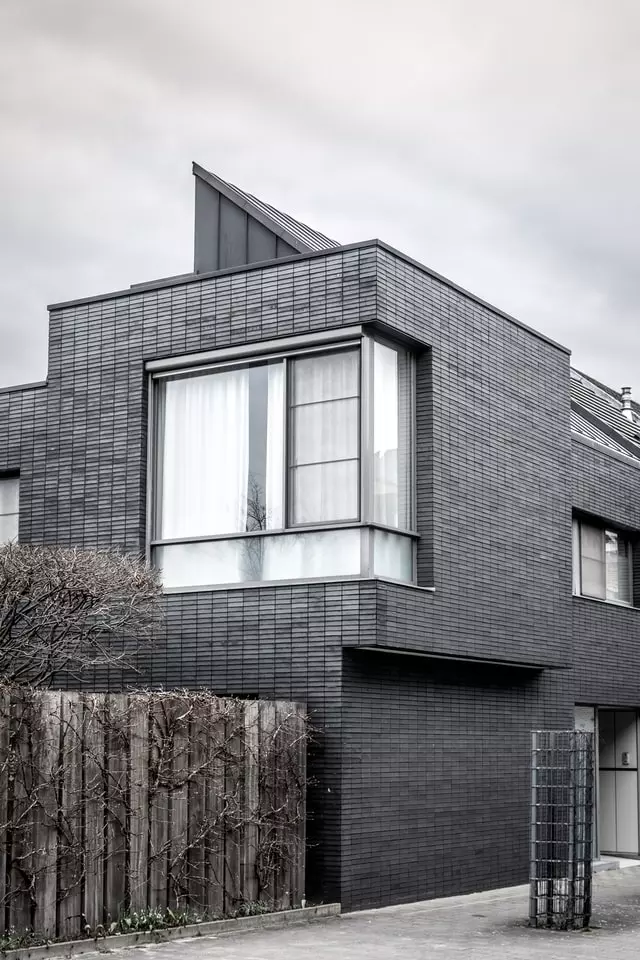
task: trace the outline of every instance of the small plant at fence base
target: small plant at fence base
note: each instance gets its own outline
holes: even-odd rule
[[[304,896],[305,767],[307,727],[302,708],[295,704],[220,699],[206,693],[142,691],[126,695],[78,694],[0,686],[0,931],[32,931],[44,938],[69,939],[117,927],[115,932],[156,929],[201,920],[297,906]]]

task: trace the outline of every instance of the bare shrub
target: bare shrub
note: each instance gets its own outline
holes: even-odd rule
[[[0,676],[7,682],[46,686],[57,673],[77,678],[91,666],[123,663],[131,646],[149,642],[161,615],[161,589],[157,573],[141,560],[112,550],[91,551],[50,546],[11,543],[0,547]]]

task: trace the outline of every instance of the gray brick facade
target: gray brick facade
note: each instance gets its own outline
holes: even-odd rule
[[[370,323],[411,344],[417,355],[416,460],[418,575],[416,586],[373,580],[263,586],[168,595],[166,628],[152,657],[140,658],[138,674],[98,676],[86,682],[115,689],[129,683],[210,688],[219,693],[305,700],[318,731],[310,760],[312,778],[308,895],[340,899],[348,909],[521,882],[526,878],[528,743],[531,727],[571,726],[575,701],[640,706],[640,612],[571,597],[571,514],[576,508],[640,530],[640,471],[623,460],[571,440],[569,425],[569,353],[376,241],[277,262],[164,283],[51,308],[48,385],[0,392],[0,472],[21,472],[20,539],[28,541],[145,551],[148,395],[145,365],[149,360],[250,343],[281,337]]]

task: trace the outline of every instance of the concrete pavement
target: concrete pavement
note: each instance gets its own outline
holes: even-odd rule
[[[186,940],[137,948],[134,956],[127,950],[111,951],[110,960],[135,960],[141,952],[150,955],[145,960],[306,960],[412,960],[459,960],[531,960],[538,957],[547,960],[637,960],[640,956],[640,870],[640,866],[622,870],[606,871],[594,877],[594,916],[592,930],[585,932],[562,932],[534,930],[527,927],[527,891],[524,887],[356,913],[284,929]]]

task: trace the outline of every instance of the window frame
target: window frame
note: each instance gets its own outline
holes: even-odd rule
[[[634,589],[633,562],[634,547],[632,538],[627,531],[622,530],[614,525],[592,518],[580,515],[574,515],[572,519],[572,592],[574,596],[602,603],[628,608],[633,608],[635,604]],[[582,529],[584,525],[600,532],[603,538],[604,570],[604,596],[595,596],[588,593],[584,593],[582,588],[583,580],[582,566],[583,562],[582,539]],[[606,557],[606,534],[613,534],[619,539],[625,542],[627,553],[627,573],[630,601],[619,600],[607,596]]]
[[[363,518],[362,479],[363,470],[362,439],[363,396],[362,387],[362,342],[350,345],[337,346],[334,350],[301,351],[294,355],[284,359],[285,396],[284,409],[285,422],[284,443],[284,476],[283,531],[305,531],[313,527],[334,528],[343,524],[359,524]],[[357,454],[356,458],[357,466],[357,476],[356,487],[357,507],[356,516],[341,521],[293,522],[294,502],[292,478],[293,471],[297,465],[292,464],[292,454],[294,430],[294,410],[301,404],[293,404],[291,399],[294,393],[293,383],[294,363],[297,358],[313,354],[323,356],[330,352],[357,352],[357,391],[355,398],[358,404],[357,429]],[[333,401],[319,401],[325,404]],[[341,461],[326,461],[333,463]]]
[[[171,545],[267,536],[273,537],[354,528],[361,528],[361,564],[359,574],[320,578],[324,580],[393,579],[374,574],[374,535],[368,531],[379,529],[411,540],[411,579],[394,581],[405,584],[416,582],[416,559],[418,534],[415,529],[416,478],[415,473],[415,356],[409,347],[384,336],[358,328],[355,332],[345,330],[342,337],[328,340],[323,337],[316,343],[313,336],[287,338],[278,351],[278,342],[256,343],[251,354],[243,344],[235,356],[233,350],[222,349],[220,361],[216,361],[216,352],[208,353],[200,365],[195,362],[196,355],[190,355],[186,364],[179,359],[147,363],[148,387],[147,500],[146,555],[148,562],[152,562],[154,548]],[[163,414],[159,384],[163,381],[277,361],[283,361],[285,382],[283,465],[283,526],[277,529],[246,531],[232,533],[168,538],[158,537],[161,516],[162,488]],[[293,407],[290,402],[291,394],[292,360],[298,357],[339,352],[358,350],[358,514],[356,519],[294,524],[291,517],[290,463]],[[372,462],[373,412],[373,349],[376,341],[398,351],[406,351],[408,362],[408,418],[409,521],[407,528],[390,526],[373,520]],[[293,579],[216,583],[204,586],[164,587],[166,593],[175,593],[294,582],[312,582],[314,578],[302,577]]]

